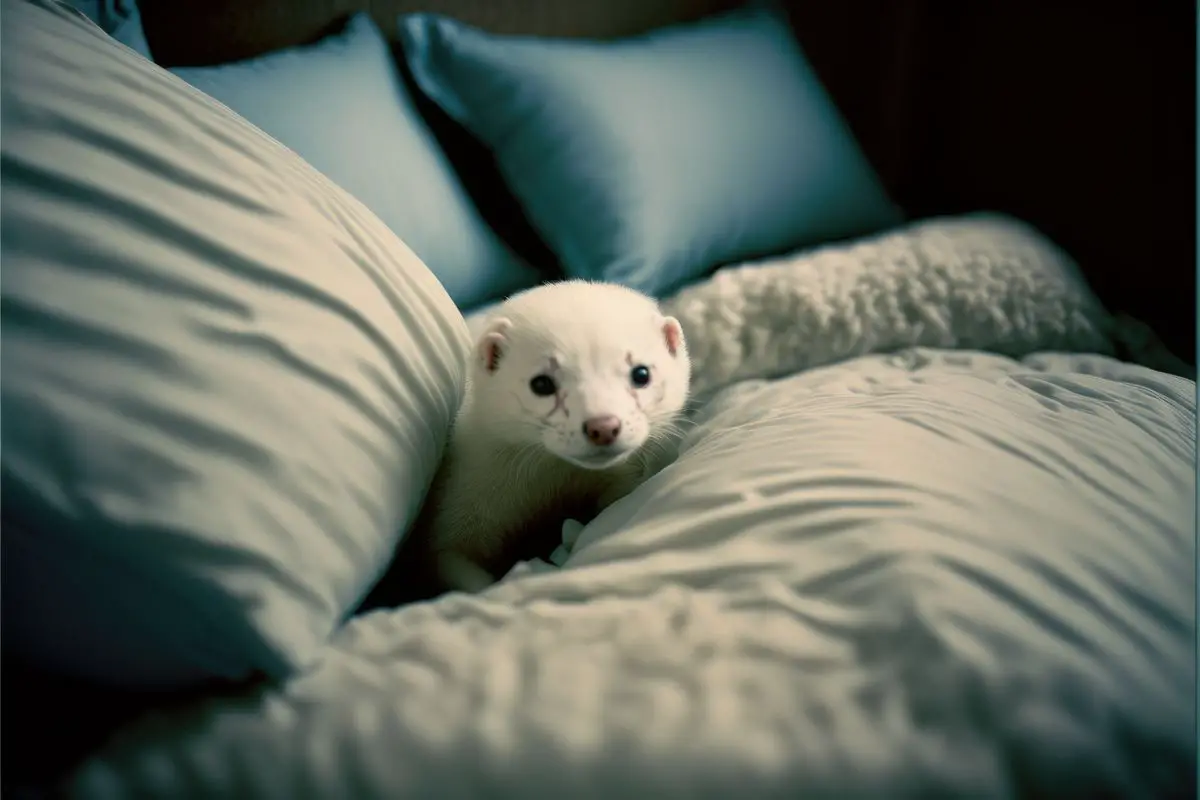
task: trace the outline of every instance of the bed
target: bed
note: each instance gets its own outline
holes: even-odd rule
[[[6,794],[84,798],[757,797],[1181,798],[1195,795],[1196,392],[1194,371],[1140,321],[1113,313],[1090,288],[1087,268],[1030,223],[998,211],[906,218],[770,6],[689,2],[591,4],[574,17],[540,3],[410,6],[307,3],[285,19],[280,4],[144,4],[133,28],[129,3],[88,18],[56,0],[5,0],[3,108],[5,740]],[[419,509],[461,396],[472,333],[504,293],[562,275],[621,281],[655,294],[683,326],[694,365],[693,397],[675,461],[593,520],[564,520],[561,547],[515,568],[491,589],[397,608],[361,608]],[[91,713],[102,733],[48,771],[10,770],[15,760],[62,745]],[[660,100],[637,107],[647,124],[600,126],[633,76]],[[166,29],[185,20],[215,44],[203,55]],[[725,89],[738,114],[708,102],[733,68],[713,53],[744,54]],[[298,80],[308,87],[307,108],[274,100]],[[770,83],[768,103],[741,89]],[[583,141],[605,168],[578,156]],[[755,146],[728,149],[734,133]]]

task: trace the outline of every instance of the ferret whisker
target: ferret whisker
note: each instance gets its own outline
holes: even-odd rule
[[[542,449],[540,443],[528,443],[515,453],[510,467],[511,473],[517,482],[522,483],[531,478]]]
[[[685,431],[683,427],[672,422],[664,422],[656,425],[651,431],[647,440],[648,442],[663,443],[670,443],[681,438]]]

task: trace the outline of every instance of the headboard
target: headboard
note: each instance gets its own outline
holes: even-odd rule
[[[895,199],[914,217],[988,208],[1012,213],[1033,223],[1067,249],[1080,263],[1102,301],[1148,321],[1179,355],[1194,363],[1196,335],[1196,3],[1081,3],[1067,0],[776,0],[788,13],[799,42]],[[398,15],[416,11],[440,12],[496,32],[560,36],[617,37],[696,18],[741,4],[736,0],[139,0],[146,36],[157,61],[165,66],[216,64],[316,40],[355,11],[368,10],[386,32],[393,32]],[[477,196],[485,213],[498,228],[513,227],[521,251],[539,246],[505,201]],[[464,173],[487,172],[486,154],[478,153],[457,165]],[[464,134],[442,119],[434,129],[469,151]]]

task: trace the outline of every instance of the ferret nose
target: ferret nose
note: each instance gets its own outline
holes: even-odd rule
[[[609,446],[617,439],[621,429],[620,420],[614,415],[603,415],[586,420],[583,424],[583,431],[590,442],[597,446]]]

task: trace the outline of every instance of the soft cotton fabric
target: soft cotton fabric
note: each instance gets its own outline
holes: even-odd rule
[[[481,596],[449,595],[433,603],[373,613],[350,622],[317,668],[285,684],[158,717],[88,762],[71,783],[73,798],[290,797],[850,798],[1184,797],[1195,789],[1195,383],[1101,356],[1046,354],[1015,360],[976,352],[914,349],[865,357],[772,382],[744,382],[726,390],[701,412],[678,461],[585,527],[562,571],[521,569]]]
[[[514,255],[485,222],[403,85],[386,40],[368,14],[354,14],[342,30],[310,45],[278,51],[244,61],[210,67],[173,68],[172,72],[227,106],[294,151],[366,205],[426,262],[459,306],[468,308],[537,283],[540,275]]]
[[[803,55],[782,15],[758,6],[621,40],[599,41],[493,35],[443,16],[417,13],[400,19],[400,31],[409,67],[422,90],[491,149],[508,184],[568,276],[617,281],[654,295],[669,292],[721,264],[870,232],[895,224],[900,219],[869,163]]]
[[[314,662],[328,636],[372,584],[421,501],[463,390],[467,337],[461,316],[432,272],[370,211],[290,152],[200,92],[113,41],[87,19],[52,0],[5,0],[3,11],[2,257],[4,602],[5,652],[66,676],[141,688],[169,687],[262,673],[280,679]]]

